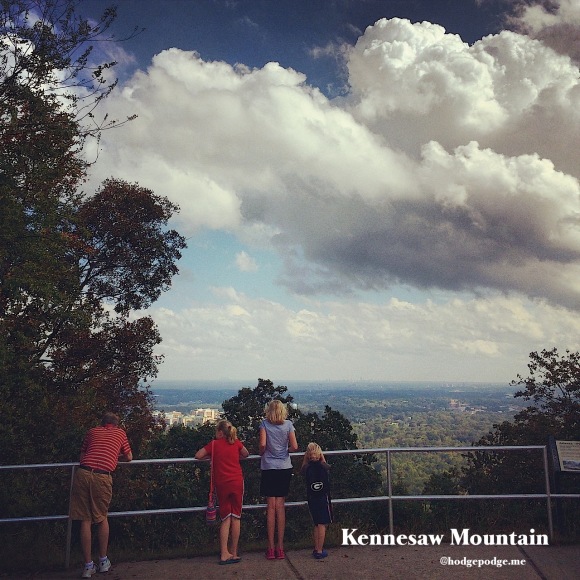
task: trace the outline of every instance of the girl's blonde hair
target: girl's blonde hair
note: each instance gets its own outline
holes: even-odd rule
[[[234,444],[237,439],[237,429],[229,421],[225,420],[221,420],[217,423],[216,430],[217,431],[221,432],[230,444]]]
[[[287,417],[288,413],[287,406],[277,399],[269,401],[265,407],[265,414],[266,418],[270,423],[278,425],[283,424]]]
[[[320,461],[323,455],[321,447],[317,443],[311,442],[307,445],[306,451],[303,458],[303,466],[307,465],[311,461]]]

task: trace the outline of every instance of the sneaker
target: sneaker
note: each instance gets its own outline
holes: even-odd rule
[[[99,566],[99,571],[100,573],[104,573],[109,571],[111,567],[111,563],[107,556],[106,559],[102,561],[100,561]]]
[[[323,559],[327,557],[328,555],[328,554],[327,550],[323,549],[321,553],[315,552],[314,555],[315,559]]]
[[[275,549],[267,549],[266,552],[266,559],[271,560],[275,559],[276,557],[274,550]]]
[[[285,559],[285,553],[283,549],[281,548],[275,550],[275,558],[278,559]]]
[[[82,578],[90,578],[97,572],[97,568],[93,563],[90,567],[85,565],[84,570],[83,568]]]

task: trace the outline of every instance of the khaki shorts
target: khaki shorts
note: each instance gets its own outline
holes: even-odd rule
[[[74,520],[89,520],[97,524],[106,519],[112,495],[112,475],[94,473],[83,469],[77,469],[76,471],[71,494],[70,510],[69,517]]]

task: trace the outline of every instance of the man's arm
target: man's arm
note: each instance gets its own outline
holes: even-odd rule
[[[133,456],[132,451],[128,451],[130,452],[123,454],[119,456],[119,461],[124,462],[130,462],[133,460]]]
[[[118,460],[124,462],[129,462],[133,460],[133,456],[131,447],[128,440],[125,434],[125,439],[123,444],[121,447]]]

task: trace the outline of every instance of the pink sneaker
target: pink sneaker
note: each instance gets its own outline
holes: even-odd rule
[[[276,559],[276,555],[275,554],[274,549],[267,549],[266,552],[266,559],[271,560]]]
[[[275,554],[275,558],[278,559],[285,559],[285,553],[283,549],[276,549]]]

